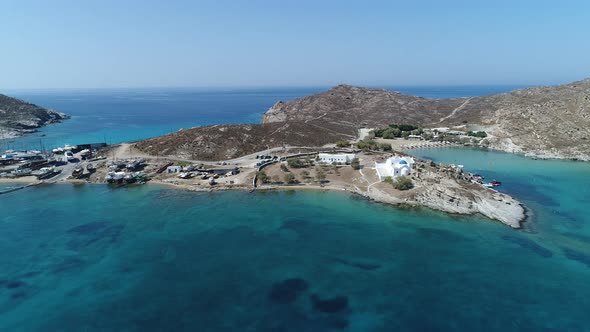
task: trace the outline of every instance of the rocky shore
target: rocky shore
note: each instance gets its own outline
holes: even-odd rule
[[[48,109],[14,98],[0,94],[0,139],[19,137],[27,133],[36,132],[38,128],[50,124],[60,122],[70,117],[63,113]]]

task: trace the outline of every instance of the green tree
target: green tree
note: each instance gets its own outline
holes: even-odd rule
[[[352,159],[351,163],[351,167],[356,170],[359,170],[361,167],[360,162],[358,158],[353,158],[355,159]]]
[[[409,177],[405,176],[399,176],[393,181],[393,185],[395,189],[402,190],[407,190],[413,188],[413,183],[411,179]]]
[[[382,137],[386,139],[392,139],[398,137],[400,137],[402,133],[400,129],[398,128],[393,128],[392,127],[385,129],[382,133]]]
[[[379,148],[382,150],[387,152],[388,151],[392,151],[392,147],[391,145],[386,143],[381,143],[383,144],[379,144]]]

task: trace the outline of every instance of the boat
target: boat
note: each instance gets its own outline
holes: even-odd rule
[[[39,180],[40,179],[41,180],[48,179],[62,172],[58,169],[54,169],[56,168],[52,166],[53,167],[45,167],[41,168],[37,174],[36,174]]]
[[[500,186],[502,183],[499,181],[494,180],[488,183],[486,183],[482,184],[486,187],[490,187],[489,188]]]
[[[135,170],[141,166],[144,162],[143,158],[138,160],[135,160],[127,164],[126,167],[129,171],[131,171]]]
[[[30,168],[21,168],[13,171],[12,172],[13,175],[18,177],[22,176],[26,176],[31,175],[32,171]]]
[[[105,181],[109,183],[117,183],[121,182],[124,178],[126,174],[125,172],[117,172],[111,171],[110,173],[109,171],[105,177]]]
[[[83,160],[84,159],[88,159],[92,156],[92,152],[88,149],[85,149],[80,152],[80,155]]]
[[[194,175],[194,173],[190,172],[184,172],[179,174],[179,178],[184,179],[188,179],[193,177]]]
[[[73,178],[78,178],[82,177],[84,169],[81,167],[77,167],[73,170],[72,175]]]

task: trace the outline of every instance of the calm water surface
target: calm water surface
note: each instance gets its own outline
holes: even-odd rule
[[[362,200],[344,193],[288,192],[268,193],[190,193],[151,185],[116,189],[100,185],[58,185],[38,187],[0,196],[0,331],[554,331],[590,331],[590,219],[586,212],[590,203],[590,165],[586,163],[530,160],[519,156],[483,150],[453,149],[413,150],[414,154],[445,163],[463,164],[467,170],[504,182],[498,189],[514,196],[527,206],[530,216],[521,232],[480,216],[453,216],[424,209],[403,210]],[[309,91],[252,92],[232,98],[232,91],[211,95],[182,91],[173,97],[145,92],[139,94],[75,95],[35,94],[29,100],[75,115],[73,120],[44,129],[46,142],[74,143],[111,135],[113,142],[136,139],[193,125],[222,122],[258,122],[261,114],[277,100],[306,95]],[[457,97],[465,93],[430,90],[431,96]],[[34,144],[41,138],[31,135],[18,142]]]
[[[0,197],[5,215],[0,223],[0,330],[13,331],[184,331],[381,331],[404,330],[437,331],[587,331],[590,290],[590,221],[585,213],[590,201],[589,164],[558,161],[535,161],[513,155],[476,150],[444,149],[414,151],[433,160],[466,164],[466,168],[505,182],[501,189],[521,199],[533,214],[522,232],[481,217],[452,216],[423,209],[402,210],[362,200],[343,193],[288,192],[270,193],[190,193],[153,186],[113,189],[100,185],[58,185],[36,188]]]

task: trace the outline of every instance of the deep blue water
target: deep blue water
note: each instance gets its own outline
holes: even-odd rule
[[[285,101],[326,90],[325,86],[314,88],[251,89],[157,89],[46,91],[17,91],[8,94],[30,102],[71,115],[72,119],[42,128],[36,133],[17,139],[0,141],[0,151],[10,148],[15,149],[47,149],[68,144],[103,142],[111,144],[142,139],[167,134],[183,128],[222,123],[259,123],[264,112],[279,100]],[[519,86],[468,86],[466,87],[390,87],[389,89],[430,98],[447,98],[483,95],[509,91]]]

